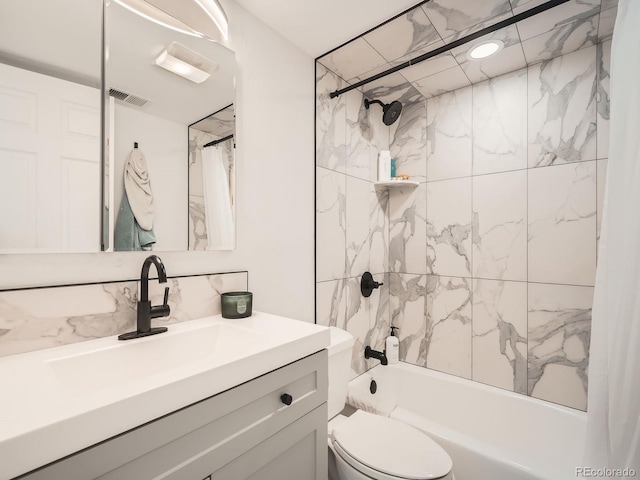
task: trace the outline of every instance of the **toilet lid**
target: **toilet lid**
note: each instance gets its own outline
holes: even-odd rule
[[[353,415],[333,429],[332,434],[333,439],[343,451],[358,462],[374,470],[397,477],[415,480],[438,479],[447,475],[452,470],[452,461],[446,452],[425,434],[414,428],[397,420],[357,410]]]

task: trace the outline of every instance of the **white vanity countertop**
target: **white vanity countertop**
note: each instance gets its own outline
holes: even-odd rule
[[[254,312],[250,318],[231,320],[216,316],[170,325],[167,333],[127,341],[118,341],[115,336],[0,358],[0,480],[8,480],[181,408],[228,389],[328,347],[330,340],[329,328],[259,312]]]

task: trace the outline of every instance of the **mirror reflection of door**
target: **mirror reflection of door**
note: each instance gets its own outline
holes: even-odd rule
[[[233,104],[189,126],[189,250],[232,250],[235,246],[235,141],[234,137],[235,117]]]
[[[100,249],[100,82],[102,1],[98,0],[62,0],[55,2],[42,2],[38,0],[6,0],[0,3],[0,253],[25,253],[94,252]],[[61,11],[73,11],[75,15],[60,15]]]

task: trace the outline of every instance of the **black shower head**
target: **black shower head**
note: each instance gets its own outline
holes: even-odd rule
[[[402,109],[402,104],[398,101],[394,101],[389,104],[385,104],[379,100],[372,100],[364,99],[365,108],[369,109],[371,103],[376,103],[380,104],[383,108],[383,123],[388,126],[392,125],[399,117],[401,113]]]

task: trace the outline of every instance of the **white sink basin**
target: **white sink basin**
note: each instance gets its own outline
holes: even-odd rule
[[[72,393],[77,395],[108,388],[187,366],[195,366],[199,363],[211,367],[229,362],[235,359],[251,355],[271,346],[270,338],[251,330],[226,323],[213,325],[189,331],[172,331],[152,336],[120,342],[116,345],[64,357],[54,358],[46,362],[54,372],[58,380]]]

